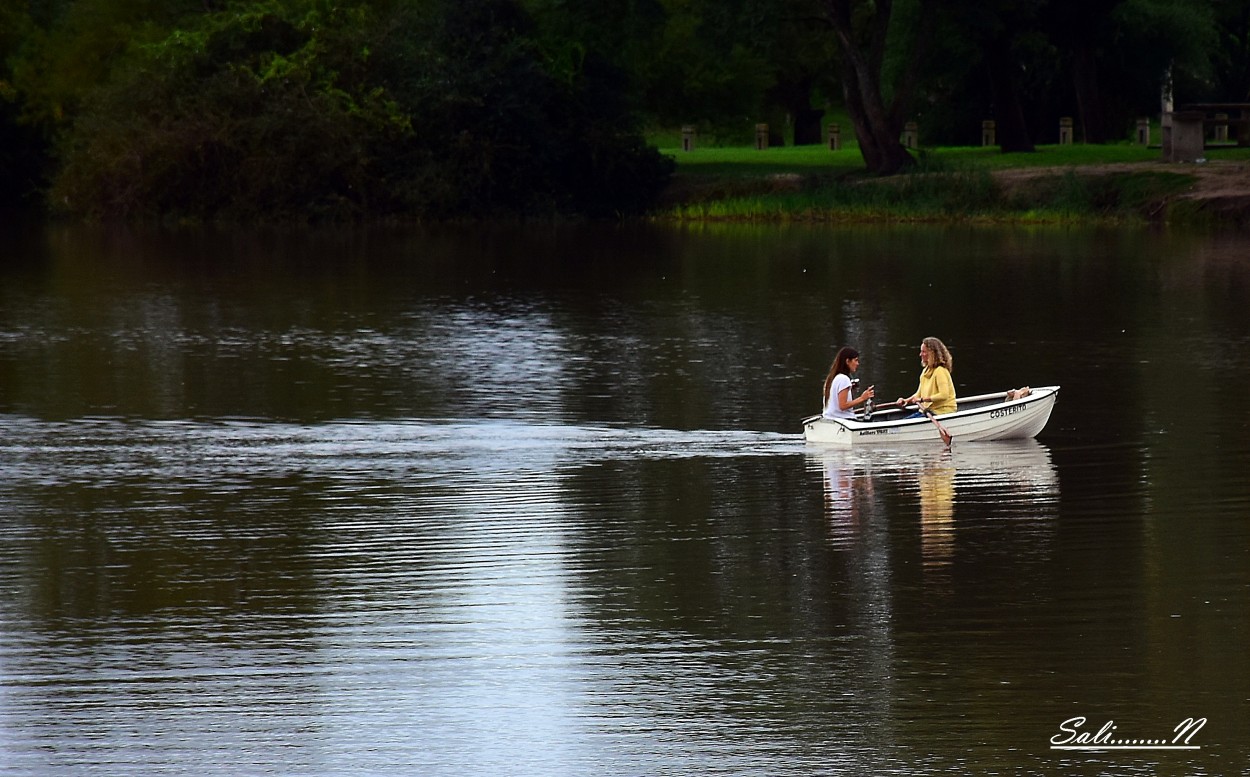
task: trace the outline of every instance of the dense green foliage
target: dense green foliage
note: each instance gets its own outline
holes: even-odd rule
[[[257,211],[280,217],[303,213],[313,216],[353,215],[387,194],[377,152],[403,141],[409,129],[404,115],[389,97],[355,72],[348,52],[364,45],[356,36],[361,26],[316,8],[298,17],[275,7],[241,13],[205,16],[195,27],[133,49],[101,87],[93,92],[64,138],[61,154],[64,165],[52,188],[53,202],[72,211],[108,216],[244,217]]]
[[[702,138],[747,142],[757,121],[770,124],[772,144],[819,142],[826,121],[843,121],[843,135],[872,170],[890,173],[912,162],[896,141],[903,120],[917,120],[924,146],[976,144],[982,119],[996,118],[1003,151],[1028,151],[1054,141],[1058,116],[1076,116],[1077,140],[1098,144],[1126,137],[1136,117],[1158,115],[1161,87],[1170,82],[1177,102],[1250,100],[1250,0],[792,0],[269,0],[0,0],[0,205],[40,195],[55,208],[100,217],[259,219],[434,218],[495,215],[620,214],[643,211],[667,182],[673,162],[645,145],[641,130],[696,125]]]
[[[45,156],[46,144],[31,125],[20,122],[21,96],[14,85],[11,61],[12,55],[33,32],[33,23],[15,0],[0,0],[0,206],[21,204],[32,199],[42,169],[47,163]]]
[[[547,68],[527,14],[509,0],[457,0],[444,3],[341,3],[312,0],[274,0],[183,16],[168,33],[135,35],[92,88],[58,90],[76,105],[60,129],[58,168],[49,192],[54,207],[100,217],[211,218],[234,220],[444,217],[576,213],[598,216],[638,211],[666,181],[672,162],[646,146],[613,87],[614,71],[588,59],[577,73],[554,74]],[[51,123],[64,114],[62,104],[35,99],[30,107]]]
[[[891,170],[900,159],[893,145],[905,120],[918,121],[925,144],[964,145],[978,142],[982,120],[995,118],[1005,151],[1029,151],[1034,144],[1055,142],[1059,116],[1075,116],[1078,141],[1101,143],[1128,137],[1136,117],[1159,115],[1161,87],[1172,82],[1177,103],[1250,99],[1250,0],[893,0],[795,0],[781,4],[764,0],[610,0],[617,29],[631,31],[628,43],[610,48],[635,78],[635,89],[650,118],[664,126],[697,125],[701,136],[747,143],[755,121],[769,122],[773,142],[818,143],[820,124],[839,112],[852,121],[868,161],[872,152],[884,157],[881,170]],[[593,47],[600,37],[589,18],[569,14],[581,21],[564,32]],[[565,12],[582,5],[574,0],[527,0],[528,4]],[[637,40],[647,44],[639,56]]]

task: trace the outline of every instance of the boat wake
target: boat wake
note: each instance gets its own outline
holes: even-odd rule
[[[24,475],[43,480],[58,472],[88,473],[95,480],[149,475],[158,470],[180,469],[244,474],[265,471],[344,473],[352,471],[419,468],[429,472],[487,467],[500,471],[519,471],[584,465],[615,460],[800,455],[806,450],[801,435],[737,430],[685,430],[616,426],[540,424],[505,420],[348,420],[306,425],[257,419],[218,419],[161,421],[114,418],[89,418],[59,421],[0,415],[0,460],[10,477]]]

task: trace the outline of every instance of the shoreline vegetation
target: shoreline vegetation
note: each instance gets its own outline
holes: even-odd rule
[[[877,223],[1161,224],[1207,226],[1218,224],[1250,226],[1250,148],[1211,148],[1206,162],[1195,164],[1163,164],[1160,149],[1127,144],[1039,146],[1033,154],[1002,154],[995,148],[937,148],[918,151],[916,168],[897,176],[879,177],[866,173],[858,149],[852,146],[833,151],[824,146],[788,146],[757,150],[752,147],[711,147],[688,150],[660,145],[659,152],[676,160],[677,168],[651,214],[653,220],[682,222]],[[1218,173],[1226,190],[1221,196],[1199,197],[1203,181]]]
[[[117,221],[175,226],[244,226],[341,223],[388,225],[493,221],[516,222],[597,218],[683,224],[785,224],[874,225],[905,224],[1174,226],[1178,227],[1250,229],[1250,149],[1228,145],[1208,147],[1206,160],[1193,164],[1162,162],[1160,148],[1129,144],[1039,145],[1033,153],[1003,153],[992,147],[933,147],[913,152],[917,164],[909,171],[888,177],[870,174],[854,144],[834,152],[824,145],[774,146],[760,151],[749,145],[710,145],[685,151],[673,144],[673,138],[661,135],[643,141],[652,155],[671,164],[673,171],[650,207],[634,213],[562,214],[550,210],[526,213],[357,214],[350,218],[262,217],[250,220],[177,214],[132,214],[119,218],[90,213],[81,216],[86,222]],[[74,219],[73,215],[30,205],[0,206],[0,219],[11,219],[11,214],[36,213],[51,219]]]
[[[216,0],[60,0],[40,4],[0,0],[0,206],[40,208],[50,217],[131,223],[247,225],[601,220],[879,222],[1110,222],[1248,224],[1250,185],[1222,176],[1222,198],[1210,198],[1205,167],[1246,163],[1250,148],[1212,148],[1212,165],[1160,165],[1160,151],[1131,143],[1146,126],[1160,140],[1162,83],[1184,102],[1236,99],[1250,88],[1250,74],[1225,66],[1244,53],[1244,3],[1163,0],[1090,7],[1061,3],[925,4],[926,13],[863,0],[801,3],[785,13],[761,13],[767,5],[701,0],[582,5],[536,0]],[[1247,139],[1240,113],[1210,130],[1212,137]],[[1000,46],[1000,29],[1013,29],[1027,44]],[[826,132],[846,142],[837,152],[820,142]]]

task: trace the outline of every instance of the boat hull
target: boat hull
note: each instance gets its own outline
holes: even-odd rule
[[[1034,438],[1046,426],[1057,399],[1059,385],[1034,389],[1025,397],[1008,401],[1004,393],[982,395],[960,400],[960,411],[935,417],[955,440],[972,441]],[[804,424],[804,439],[812,443],[859,446],[941,442],[941,437],[934,423],[928,417],[904,418],[896,411],[893,418],[888,414],[866,421],[859,419],[828,419],[818,416],[806,420]]]

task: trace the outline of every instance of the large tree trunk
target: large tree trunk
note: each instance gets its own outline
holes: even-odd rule
[[[809,76],[777,83],[769,92],[769,99],[784,109],[793,123],[793,142],[794,146],[807,145],[817,145],[822,143],[823,133],[821,122],[824,113],[822,109],[813,108],[811,104],[812,80]]]
[[[843,64],[842,85],[847,106],[867,168],[876,174],[889,175],[911,167],[915,161],[899,139],[917,79],[917,69],[922,53],[918,44],[908,47],[910,60],[894,89],[894,102],[887,108],[882,95],[883,65],[892,12],[892,0],[827,0],[828,14],[838,39]],[[863,14],[872,13],[864,26],[857,30],[853,19],[857,3],[863,6]]]
[[[862,93],[859,81],[853,78],[843,78],[844,100],[854,127],[861,154],[869,171],[882,175],[891,175],[914,165],[914,160],[900,141],[901,124],[893,123],[886,117],[879,103],[875,109],[867,105]],[[854,66],[843,58],[847,70],[851,71]]]
[[[796,107],[794,114],[794,145],[818,145],[822,143],[823,135],[823,129],[821,125],[821,121],[824,114],[823,110],[813,108],[809,106]]]
[[[1106,142],[1108,138],[1105,116],[1099,90],[1097,73],[1096,54],[1092,45],[1079,45],[1074,53],[1072,68],[1076,98],[1078,104],[1079,120],[1084,142],[1092,144],[1101,144]]]
[[[1029,132],[1020,97],[1019,87],[1012,75],[1014,61],[1005,43],[998,43],[987,50],[986,57],[993,98],[997,141],[1002,152],[1035,152],[1035,147]]]

